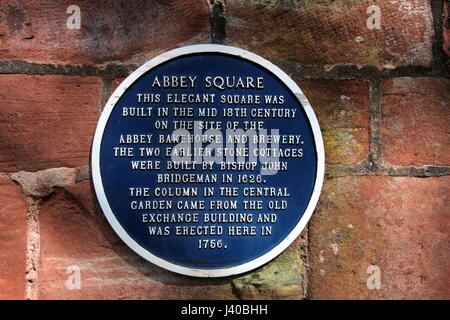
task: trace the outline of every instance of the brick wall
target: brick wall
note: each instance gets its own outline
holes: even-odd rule
[[[449,1],[436,0],[361,0],[217,0],[93,1],[81,0],[43,1],[5,0],[0,2],[0,247],[0,298],[5,299],[324,299],[450,299],[449,261],[450,125]],[[172,48],[195,43],[223,43],[250,50],[274,62],[296,80],[312,104],[321,124],[326,150],[326,180],[319,203],[308,228],[283,254],[263,267],[244,275],[218,279],[196,279],[170,273],[143,260],[124,245],[108,225],[95,200],[88,166],[93,133],[102,107],[114,88],[138,66],[158,54]],[[81,10],[81,29],[69,29],[67,7],[77,4]],[[70,279],[77,271],[79,267],[81,288],[70,287]],[[376,26],[376,9],[380,14],[380,25]]]

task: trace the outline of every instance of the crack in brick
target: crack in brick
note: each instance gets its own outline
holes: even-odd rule
[[[38,299],[38,272],[40,252],[40,242],[39,219],[39,210],[40,200],[38,200],[27,197],[28,208],[27,215],[27,248],[25,258],[26,263],[25,278],[25,300],[34,300]]]
[[[225,7],[226,9],[226,4],[224,0],[206,0],[210,10],[210,18],[211,38],[211,42],[217,44],[221,44],[225,43],[226,39],[226,14]]]
[[[359,164],[356,166],[326,165],[325,174],[327,178],[334,178],[348,176],[383,176],[406,177],[426,178],[431,177],[438,177],[450,175],[450,166],[443,166],[427,165],[416,167],[411,166],[395,167],[391,167],[381,164],[376,170],[372,167],[363,164]]]
[[[377,172],[381,165],[382,158],[381,135],[381,81],[369,81],[369,149],[370,151],[368,164],[370,170]]]
[[[284,60],[271,60],[296,80],[315,79],[358,80],[370,80],[379,79],[381,80],[398,77],[450,77],[450,69],[442,66],[434,68],[417,65],[400,66],[393,68],[380,68],[370,65],[339,64],[331,65],[315,65],[305,64]],[[21,60],[8,60],[6,61],[0,61],[0,74],[57,75],[90,76],[98,76],[105,80],[109,80],[128,76],[130,72],[136,69],[136,65],[107,64],[105,65],[61,65],[33,63]]]

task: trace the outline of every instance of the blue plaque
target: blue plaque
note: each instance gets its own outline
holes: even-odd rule
[[[127,245],[142,257],[159,266],[181,274],[202,277],[219,277],[242,273],[258,267],[274,258],[292,243],[306,225],[315,207],[321,190],[324,172],[324,151],[320,128],[311,106],[295,82],[277,67],[261,57],[242,49],[219,45],[195,45],[172,50],[151,60],[132,73],[113,93],[102,112],[94,138],[92,154],[92,170],[95,189],[101,208],[114,230]]]

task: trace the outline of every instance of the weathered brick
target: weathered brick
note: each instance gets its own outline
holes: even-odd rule
[[[7,171],[25,170],[30,171],[60,166],[71,167],[86,165],[88,161],[92,138],[99,115],[100,103],[101,80],[96,77],[65,76],[55,75],[0,75],[0,171]]]
[[[300,236],[283,252],[273,260],[261,267],[251,272],[235,277],[233,280],[234,287],[238,297],[243,300],[299,300],[304,299],[307,295],[307,270],[306,253],[307,243],[307,230],[304,230]]]
[[[311,272],[310,291],[313,299],[450,299],[450,283],[448,275],[448,262],[450,258],[448,246],[450,230],[448,204],[450,192],[450,177],[429,178],[393,177],[365,177],[350,176],[328,180],[325,184],[318,206],[310,224],[310,254]],[[381,289],[371,289],[367,288],[368,268],[373,264],[381,269]]]
[[[432,58],[432,43],[433,27],[430,0],[399,1],[368,0],[358,1],[354,0],[288,1],[274,0],[270,1],[254,0],[249,1],[237,0],[228,0],[227,5],[227,34],[230,44],[245,48],[271,59],[286,59],[308,64],[353,64],[383,66],[388,67],[406,65],[430,65]],[[381,9],[381,22],[380,29],[369,29],[366,22],[372,13],[367,13],[368,7],[375,4]]]
[[[103,0],[99,1],[81,0],[75,2],[70,0],[56,1],[46,1],[42,0],[26,1],[4,0],[0,5],[0,24],[0,36],[2,43],[0,54],[0,60],[17,59],[38,62],[67,63],[101,63],[117,60],[135,60],[139,63],[146,60],[155,53],[188,43],[203,42],[209,37],[208,28],[208,10],[205,0],[159,0],[155,1],[133,0]],[[67,12],[68,6],[77,4],[81,11],[81,29],[67,29],[67,21],[70,16]]]
[[[40,267],[38,271],[38,277],[39,299],[229,299],[236,298],[229,283],[220,279],[193,279],[178,275],[162,269],[141,258],[133,252],[118,238],[101,213],[96,208],[91,181],[85,181],[58,189],[43,203],[40,209],[41,251]],[[70,289],[67,282],[74,273],[70,266],[79,267],[81,280],[79,289]]]
[[[396,78],[385,81],[382,85],[382,126],[381,130],[382,138],[382,149],[384,161],[391,165],[417,166],[426,164],[441,165],[450,165],[450,104],[450,80],[435,78]]]
[[[356,164],[367,158],[369,150],[368,137],[369,104],[368,97],[368,87],[366,83],[362,81],[311,80],[301,81],[299,84],[312,106],[318,118],[322,132],[325,146],[326,158],[326,162],[330,164],[340,164],[347,165]]]
[[[27,227],[27,205],[23,196],[19,188],[8,178],[0,178],[0,273],[0,299],[23,299],[25,296],[25,276],[26,268],[25,263],[27,240],[26,241]]]
[[[76,168],[54,168],[36,172],[26,172],[22,171],[12,174],[11,179],[17,182],[21,186],[24,193],[29,196],[34,197],[45,197],[51,194],[53,187],[70,185],[76,182],[78,171]]]

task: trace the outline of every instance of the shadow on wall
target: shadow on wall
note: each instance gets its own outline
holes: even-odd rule
[[[158,267],[145,260],[131,250],[118,238],[102,213],[96,201],[93,186],[89,179],[70,186],[56,188],[52,195],[43,201],[40,210],[41,256],[39,272],[39,299],[51,298],[136,299],[195,299],[216,298],[231,299],[236,298],[233,294],[229,279],[198,279],[175,274]],[[80,267],[81,288],[76,290],[68,290],[66,283],[70,276],[65,270],[72,265]]]

